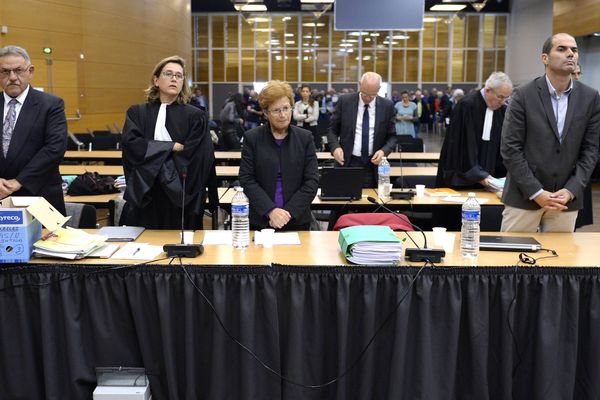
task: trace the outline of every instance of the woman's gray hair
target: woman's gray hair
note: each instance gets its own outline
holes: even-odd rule
[[[16,55],[22,57],[25,61],[27,65],[30,65],[31,63],[30,57],[25,49],[21,47],[12,45],[9,45],[4,47],[0,48],[0,57],[2,57],[10,55]]]
[[[503,85],[507,85],[512,88],[513,84],[508,75],[503,72],[498,71],[492,73],[486,81],[485,83],[485,87],[493,90],[499,89],[498,88]]]

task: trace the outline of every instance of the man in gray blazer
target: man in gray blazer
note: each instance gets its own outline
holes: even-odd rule
[[[381,85],[381,76],[373,72],[366,72],[360,79],[360,92],[341,96],[338,101],[331,118],[327,137],[330,150],[336,161],[340,166],[365,167],[364,187],[375,187],[376,166],[380,163],[383,157],[388,155],[395,147],[396,141],[394,121],[395,121],[395,111],[392,101],[377,95]]]
[[[531,232],[538,230],[545,232],[570,232],[574,230],[577,214],[583,203],[583,191],[590,178],[597,161],[600,130],[600,98],[597,91],[570,78],[578,63],[578,50],[576,41],[571,35],[560,33],[552,36],[544,43],[541,58],[545,68],[545,75],[515,89],[506,114],[502,130],[501,153],[508,172],[502,199],[505,205],[501,230]]]

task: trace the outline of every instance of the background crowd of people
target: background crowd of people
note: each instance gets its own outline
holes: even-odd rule
[[[447,129],[449,124],[454,106],[464,97],[465,93],[461,88],[455,89],[449,86],[444,91],[434,88],[430,90],[417,88],[413,90],[393,91],[391,97],[396,113],[396,134],[418,138],[420,133]],[[246,88],[243,93],[231,93],[211,122],[211,127],[217,134],[215,146],[220,150],[240,150],[244,131],[252,129],[265,123],[266,119],[258,100],[258,93],[250,88]],[[329,149],[326,138],[330,120],[340,95],[357,92],[352,88],[344,88],[338,92],[334,89],[320,90],[313,88],[306,83],[298,86],[294,92],[294,102],[292,123],[312,132],[317,151],[325,151]],[[207,101],[200,88],[196,88],[189,103],[208,111]]]

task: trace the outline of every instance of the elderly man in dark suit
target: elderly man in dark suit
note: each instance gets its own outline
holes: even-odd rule
[[[597,163],[600,128],[600,98],[597,91],[571,78],[578,62],[578,50],[576,41],[571,35],[560,33],[552,36],[544,44],[541,58],[545,68],[545,75],[517,88],[509,104],[502,130],[501,153],[508,173],[502,199],[505,204],[501,231],[534,231],[573,232],[577,214],[583,203],[583,191]]]
[[[364,187],[376,187],[376,167],[381,161],[383,157],[388,155],[393,149],[396,143],[395,128],[395,111],[392,101],[377,95],[381,85],[381,76],[373,72],[367,72],[360,79],[360,92],[341,96],[338,101],[330,121],[328,136],[328,143],[332,154],[339,165],[365,167]]]
[[[3,125],[0,158],[0,199],[11,195],[22,196],[42,196],[64,215],[65,208],[62,190],[62,182],[58,167],[66,151],[67,129],[63,99],[33,89],[29,84],[34,72],[34,68],[26,51],[22,48],[15,46],[0,47],[0,83],[4,92],[0,96],[0,109],[3,109]]]

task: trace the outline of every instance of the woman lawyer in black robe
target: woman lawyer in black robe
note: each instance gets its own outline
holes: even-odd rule
[[[212,204],[216,204],[216,183],[214,149],[211,141],[205,112],[188,104],[191,92],[185,80],[185,61],[177,55],[161,60],[154,69],[147,93],[147,103],[132,106],[128,109],[122,138],[123,162],[127,186],[124,197],[127,202],[126,224],[155,229],[179,229],[181,225],[181,209],[184,177],[185,181],[185,212],[184,223],[185,229],[202,229],[202,225],[207,185]]]

